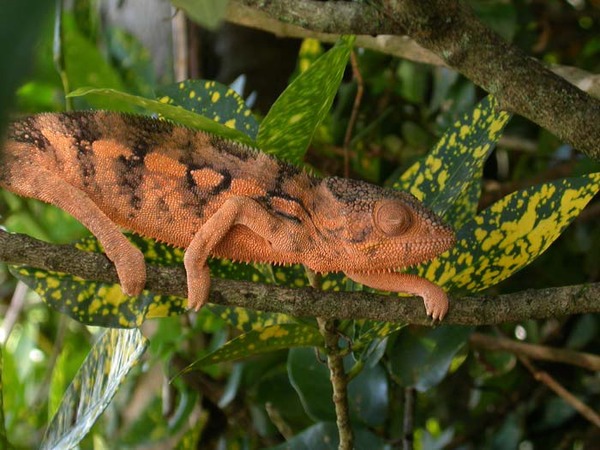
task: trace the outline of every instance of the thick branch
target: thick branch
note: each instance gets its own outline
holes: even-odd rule
[[[422,300],[417,297],[400,298],[363,292],[324,292],[309,288],[295,289],[232,280],[212,279],[210,302],[228,306],[236,306],[264,311],[279,312],[301,317],[321,317],[327,319],[367,319],[430,325],[430,321],[426,316]],[[479,325],[522,321],[529,319],[542,319],[574,314],[600,312],[600,283],[525,291],[494,297],[468,297],[451,300],[450,311],[444,320],[444,324]],[[25,235],[13,234],[0,230],[0,260],[10,264],[31,266],[47,270],[69,273],[87,279],[115,283],[119,280],[113,265],[104,255],[81,251],[70,245],[48,244]],[[147,288],[156,293],[186,296],[186,281],[183,267],[165,267],[147,265]]]
[[[326,43],[334,43],[339,39],[340,33],[329,33],[307,29],[292,23],[286,23],[278,20],[264,12],[245,5],[243,1],[234,0],[229,3],[226,19],[230,22],[246,27],[258,29],[272,33],[279,37],[306,38],[313,38]],[[439,66],[445,65],[444,61],[438,56],[420,46],[407,36],[397,36],[381,34],[377,36],[364,35],[357,35],[356,46],[373,50],[398,57],[422,63]]]
[[[366,4],[355,2],[320,2],[312,0],[236,0],[235,4],[239,4],[259,10],[281,21],[324,33],[377,35],[382,34],[408,35],[420,45],[438,55],[446,64],[462,73],[484,89],[496,96],[504,109],[524,116],[542,126],[593,158],[600,159],[600,128],[594,124],[600,123],[600,102],[552,72],[535,59],[529,57],[519,49],[509,44],[479,21],[469,8],[456,0],[382,0],[383,8],[374,8]]]

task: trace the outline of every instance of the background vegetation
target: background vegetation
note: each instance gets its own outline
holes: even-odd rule
[[[277,448],[286,439],[292,448],[336,448],[338,435],[326,354],[342,357],[352,380],[349,386],[350,418],[357,448],[410,447],[411,438],[417,448],[592,448],[600,437],[598,360],[599,322],[597,313],[561,317],[549,310],[544,319],[475,326],[443,325],[437,328],[354,320],[339,321],[289,320],[288,316],[218,306],[193,314],[150,320],[128,332],[110,332],[80,323],[99,323],[91,314],[73,319],[47,305],[3,268],[0,274],[3,406],[1,442],[23,448],[80,442],[81,448]],[[304,159],[322,174],[348,176],[382,184],[395,181],[410,190],[416,183],[407,175],[448,129],[456,131],[455,121],[469,116],[486,94],[466,78],[443,66],[400,59],[375,51],[356,48],[350,60],[348,40],[326,53],[326,63],[315,61],[331,47],[312,41],[279,41],[230,26],[212,32],[186,21],[185,46],[191,57],[184,66],[172,65],[187,78],[219,79],[227,85],[242,74],[236,85],[255,115],[240,127],[240,133],[260,141],[264,149],[280,149],[277,120],[286,113],[268,115],[271,105],[291,79],[299,80],[287,98],[307,98],[323,102],[322,123],[313,125],[314,135]],[[15,94],[11,114],[91,108],[158,112],[178,121],[197,120],[165,108],[177,104],[215,119],[215,107],[235,116],[236,105],[188,100],[192,91],[202,92],[200,100],[228,91],[218,85],[172,83],[182,75],[155,67],[149,51],[127,31],[101,20],[96,2],[78,1],[73,9],[52,14],[33,2],[13,11],[3,5],[2,44],[10,50],[1,65],[3,113],[7,115],[11,89]],[[472,2],[476,15],[510,42],[545,62],[598,73],[600,48],[598,5],[592,2]],[[507,194],[567,177],[577,180],[599,171],[599,164],[520,116],[514,116],[501,136],[480,136],[483,144],[500,141],[485,163],[477,211],[482,211]],[[549,249],[527,267],[485,291],[479,300],[493,312],[495,295],[588,283],[596,287],[600,273],[600,204],[595,199]],[[71,242],[88,234],[80,225],[59,210],[3,192],[1,206],[4,227],[51,242]],[[265,267],[242,269],[215,262],[212,272],[229,278],[277,281],[283,285],[309,284],[301,268],[278,272]],[[280,157],[299,161],[311,136],[301,132],[288,137]],[[175,2],[196,18],[219,15],[214,2]],[[455,307],[448,319],[468,324],[461,296],[475,291],[456,284],[452,286]],[[133,304],[132,325],[156,299],[152,296]],[[262,341],[268,351],[234,362],[207,364],[253,354],[249,347]],[[154,262],[182,255],[160,247],[151,247]],[[222,50],[227,42],[244,42],[251,48],[237,54]],[[179,314],[182,304],[164,295],[157,303]],[[285,292],[274,288],[267,301],[275,311]],[[597,190],[591,178],[579,187],[590,199]],[[507,120],[489,104],[481,109],[496,121]],[[351,290],[357,288],[336,277],[322,280]],[[20,272],[21,279],[32,283],[39,271]],[[257,67],[242,64],[249,54],[263,62]],[[338,67],[341,84],[325,85]],[[422,314],[419,302],[409,303],[414,318]],[[226,285],[250,289],[227,281],[216,286],[227,297]],[[163,107],[128,96],[160,99]],[[45,438],[44,434],[57,409],[63,421],[54,420]],[[453,153],[443,146],[444,162],[452,161]],[[434,197],[437,177],[424,195]],[[89,299],[103,298],[100,284]],[[175,376],[192,362],[196,370]],[[241,61],[237,74],[231,67],[231,60]],[[448,260],[457,265],[462,251]],[[510,212],[497,226],[517,216]],[[318,63],[330,70],[313,70]],[[47,292],[49,283],[36,287]],[[110,317],[125,317],[122,310]],[[276,335],[284,329],[288,338]]]

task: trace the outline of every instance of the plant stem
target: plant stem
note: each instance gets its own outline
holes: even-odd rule
[[[327,362],[330,372],[330,378],[333,389],[333,399],[336,415],[336,420],[339,436],[339,450],[352,450],[354,440],[350,422],[349,410],[347,392],[348,379],[345,372],[343,364],[343,354],[338,344],[338,340],[337,327],[335,321],[317,318],[319,329],[324,339],[327,356]]]

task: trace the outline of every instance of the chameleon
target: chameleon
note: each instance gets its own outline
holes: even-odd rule
[[[254,262],[286,265],[300,263],[317,273],[342,272],[352,280],[378,290],[401,292],[421,296],[428,316],[441,321],[448,309],[447,295],[438,285],[416,275],[396,271],[429,260],[452,247],[455,241],[454,230],[410,194],[352,179],[336,177],[319,177],[249,146],[207,133],[148,116],[102,111],[76,111],[63,113],[43,113],[22,118],[9,125],[0,156],[0,186],[18,195],[37,199],[59,207],[81,222],[99,240],[107,256],[115,265],[122,291],[127,295],[136,296],[143,290],[146,278],[145,262],[141,251],[132,245],[122,233],[123,229],[184,249],[184,263],[187,279],[188,306],[197,310],[208,302],[210,281],[207,257],[212,256],[243,262]]]

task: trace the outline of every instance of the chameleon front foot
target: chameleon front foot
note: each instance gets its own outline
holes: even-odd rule
[[[200,310],[208,301],[210,289],[210,273],[207,265],[202,266],[199,270],[194,267],[187,268],[195,263],[193,262],[187,262],[184,258],[184,263],[186,267],[187,277],[188,303],[188,308],[193,309],[196,311]]]
[[[440,321],[444,318],[447,313],[449,306],[448,300],[445,292],[436,286],[434,286],[438,289],[431,289],[431,292],[421,294],[424,302],[426,313],[431,318],[435,321]]]
[[[146,278],[146,269],[143,255],[140,250],[131,246],[126,252],[122,252],[119,256],[113,259],[117,272],[123,293],[130,296],[136,296],[140,294],[145,286]]]
[[[423,298],[426,314],[436,321],[441,321],[447,313],[449,305],[447,295],[440,287],[429,281],[416,275],[392,272],[372,273],[350,273],[346,272],[346,275],[354,281],[379,290],[407,293],[419,296]]]

